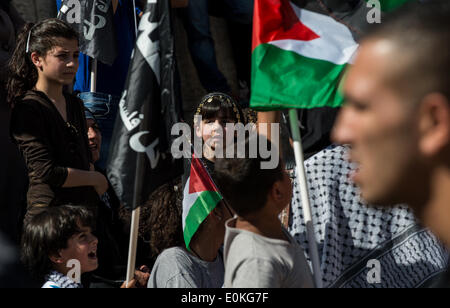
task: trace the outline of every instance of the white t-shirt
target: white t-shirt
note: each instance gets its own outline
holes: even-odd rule
[[[148,288],[222,288],[224,279],[224,268],[223,259],[220,253],[214,262],[208,262],[200,259],[192,255],[182,247],[173,247],[163,251],[158,257],[152,269],[148,283]]]
[[[270,238],[248,231],[234,228],[236,218],[226,221],[226,229],[224,253],[225,267],[225,288],[310,288],[314,287],[311,271],[307,263],[303,249],[298,245],[284,228],[283,231],[289,241]]]

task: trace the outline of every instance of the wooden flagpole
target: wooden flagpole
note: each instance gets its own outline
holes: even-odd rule
[[[135,28],[135,34],[137,39],[138,33],[138,26],[137,22],[136,9],[136,4],[135,0],[133,0],[133,12]]]
[[[137,180],[134,189],[135,194],[133,202],[133,207],[134,209],[131,215],[131,221],[130,244],[128,250],[127,274],[126,279],[126,286],[134,277],[134,273],[136,266],[137,241],[139,234],[139,220],[141,215],[141,211],[140,204],[137,204],[137,193],[140,192],[140,187],[137,185],[141,185],[141,181]],[[134,31],[136,35],[136,40],[138,35],[138,28],[136,14],[136,0],[133,0]],[[137,163],[136,174],[138,177],[138,168],[140,167],[141,155],[138,155],[138,159]]]
[[[134,189],[132,218],[131,223],[129,250],[128,255],[127,267],[126,282],[126,286],[134,278],[136,261],[137,247],[137,242],[139,230],[140,211],[141,199],[140,197],[141,195],[143,184],[143,174],[142,174],[144,170],[143,166],[145,158],[145,154],[141,153],[138,153],[136,163],[135,180]]]
[[[142,185],[140,178],[142,178],[139,174],[143,161],[142,155],[138,154],[137,161],[136,175],[137,177],[135,184],[134,192],[133,205],[134,210],[132,211],[130,237],[127,266],[126,283],[127,286],[134,277],[136,264],[137,242],[139,231],[140,211],[139,196],[141,191]],[[135,0],[133,0],[133,11],[135,27],[136,40],[138,35],[138,28],[136,14],[136,7]]]
[[[90,82],[90,92],[96,92],[97,86],[97,65],[98,63],[96,59],[91,58],[92,62],[91,63]]]
[[[132,212],[130,239],[128,257],[127,265],[126,284],[127,286],[134,277],[136,264],[137,244],[138,234],[139,228],[140,212],[140,208],[138,205]]]
[[[296,179],[300,189],[302,206],[304,214],[309,248],[309,253],[313,268],[313,272],[316,288],[323,288],[322,277],[320,269],[320,263],[312,218],[307,185],[306,175],[304,165],[304,159],[301,141],[297,109],[290,109],[289,112],[290,124],[292,133],[297,175]]]

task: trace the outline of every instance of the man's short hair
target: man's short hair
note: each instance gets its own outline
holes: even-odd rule
[[[403,94],[414,100],[418,101],[428,93],[438,92],[450,99],[450,0],[437,0],[420,3],[412,3],[403,7],[391,15],[380,24],[375,26],[366,36],[364,40],[379,39],[387,39],[393,43],[396,50],[395,54],[398,58],[394,63],[400,63],[400,69],[393,69],[392,78],[386,82],[392,85]]]
[[[259,143],[264,142],[268,142],[269,149],[275,146],[263,136],[258,135],[258,144],[255,158],[251,158],[249,148],[252,143],[248,138],[245,145],[245,158],[238,158],[238,152],[236,147],[234,158],[217,158],[215,164],[214,178],[220,191],[227,202],[239,216],[244,216],[248,214],[257,212],[265,206],[268,194],[275,182],[283,179],[283,167],[281,162],[273,169],[261,169],[261,162],[265,162],[270,161],[270,158],[262,158]]]

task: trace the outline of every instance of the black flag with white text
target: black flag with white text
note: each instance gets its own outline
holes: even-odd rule
[[[132,209],[137,207],[158,187],[182,173],[182,161],[173,159],[170,150],[172,141],[171,128],[175,123],[180,122],[181,106],[175,59],[174,41],[172,33],[170,10],[170,1],[164,0],[148,0],[139,25],[139,31],[128,74],[126,85],[119,104],[119,110],[113,133],[107,166],[107,175],[119,198],[125,207]]]
[[[105,64],[112,65],[117,57],[117,45],[113,20],[113,8],[111,0],[63,0],[58,14],[58,18],[68,23],[79,33],[80,45],[80,51],[89,56]]]

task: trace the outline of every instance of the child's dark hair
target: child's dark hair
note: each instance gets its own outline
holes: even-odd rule
[[[226,94],[218,92],[214,92],[207,95],[202,98],[199,105],[197,109],[196,115],[201,115],[203,120],[208,119],[212,119],[217,117],[221,115],[233,119],[237,123],[241,123],[246,124],[245,118],[242,110],[233,98]]]
[[[32,62],[30,56],[32,52],[36,52],[41,56],[45,56],[49,50],[58,44],[58,38],[70,39],[74,39],[78,41],[78,33],[66,23],[58,19],[46,19],[34,25],[31,23],[26,24],[18,36],[16,46],[8,66],[8,77],[7,86],[8,98],[7,96],[8,103],[12,105],[15,99],[34,87],[38,78],[38,73],[36,67]],[[27,44],[29,48],[27,53]]]
[[[67,248],[68,241],[72,236],[81,232],[80,227],[89,227],[94,228],[94,217],[91,211],[86,208],[81,206],[65,205],[30,209],[26,217],[22,236],[21,255],[21,260],[24,265],[29,271],[32,277],[39,282],[43,282],[44,278],[52,269],[52,263],[49,257],[51,255],[57,255],[60,250]]]
[[[266,162],[271,158],[263,159],[258,144],[255,158],[249,155],[252,142],[247,139],[245,146],[245,158],[239,158],[237,147],[235,149],[233,158],[216,158],[214,173],[214,178],[219,189],[226,201],[239,216],[244,216],[258,211],[264,207],[267,201],[268,194],[275,182],[283,179],[283,168],[281,162],[273,169],[261,169],[261,162]],[[257,137],[258,143],[263,142],[268,142],[268,150],[275,146],[264,137],[259,135]]]

